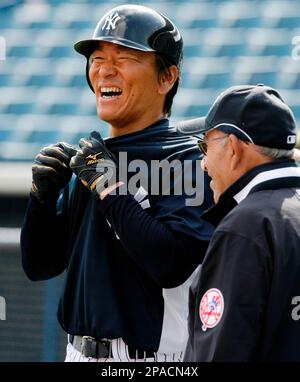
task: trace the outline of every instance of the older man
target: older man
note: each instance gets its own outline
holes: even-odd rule
[[[216,204],[201,217],[217,226],[204,259],[201,272],[191,289],[190,297],[189,340],[185,356],[185,361],[300,361],[300,227],[300,170],[295,163],[296,125],[292,112],[275,89],[262,85],[252,86],[236,86],[222,93],[216,100],[206,117],[179,125],[180,131],[191,134],[203,133],[204,137],[198,144],[205,156],[201,163],[212,179],[210,183]]]
[[[199,205],[188,206],[189,197],[183,189],[178,193],[179,177],[173,176],[169,184],[159,184],[158,178],[152,169],[152,163],[160,161],[194,162],[199,156],[195,140],[180,136],[169,124],[168,118],[177,89],[182,58],[182,38],[176,26],[164,16],[147,7],[136,5],[123,5],[113,9],[101,18],[91,39],[78,42],[74,48],[87,58],[86,72],[88,84],[95,94],[98,117],[110,125],[110,137],[104,141],[98,132],[93,132],[89,138],[80,140],[78,151],[63,142],[42,149],[33,167],[33,186],[22,232],[23,265],[28,277],[34,280],[48,279],[66,271],[66,280],[58,311],[59,323],[68,334],[67,361],[178,361],[182,359],[187,339],[188,290],[194,271],[202,260],[212,233],[212,225],[199,219],[199,214],[213,202],[208,189]],[[190,183],[196,180],[196,171],[188,171],[187,176]],[[142,167],[138,174],[134,171],[138,166]],[[131,185],[137,183],[136,190]],[[204,187],[202,178],[200,187]]]

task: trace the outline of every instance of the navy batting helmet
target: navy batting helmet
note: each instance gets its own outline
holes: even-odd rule
[[[170,60],[170,62],[180,68],[182,59],[183,43],[181,35],[177,28],[169,19],[157,12],[147,7],[139,5],[122,5],[112,9],[101,18],[97,26],[91,39],[79,41],[74,46],[75,50],[86,57],[88,59],[98,45],[99,41],[105,41],[143,51],[155,52],[164,56]],[[89,67],[87,61],[87,80],[92,90],[93,90],[89,79],[88,72]]]

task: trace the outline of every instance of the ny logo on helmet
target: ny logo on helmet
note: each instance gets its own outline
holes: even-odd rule
[[[116,23],[121,19],[117,12],[116,13],[112,13],[108,16],[106,18],[103,27],[102,25],[102,30],[106,29],[107,30],[113,29],[113,31],[116,27]]]

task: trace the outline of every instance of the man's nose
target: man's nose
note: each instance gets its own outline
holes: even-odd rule
[[[117,72],[115,64],[113,60],[105,60],[107,61],[103,62],[99,68],[98,72],[100,76],[101,75],[106,77],[108,76],[112,76],[116,75]]]

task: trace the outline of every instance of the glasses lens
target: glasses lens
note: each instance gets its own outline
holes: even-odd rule
[[[198,146],[201,152],[205,155],[206,155],[207,151],[207,146],[206,142],[202,140],[198,140]]]

